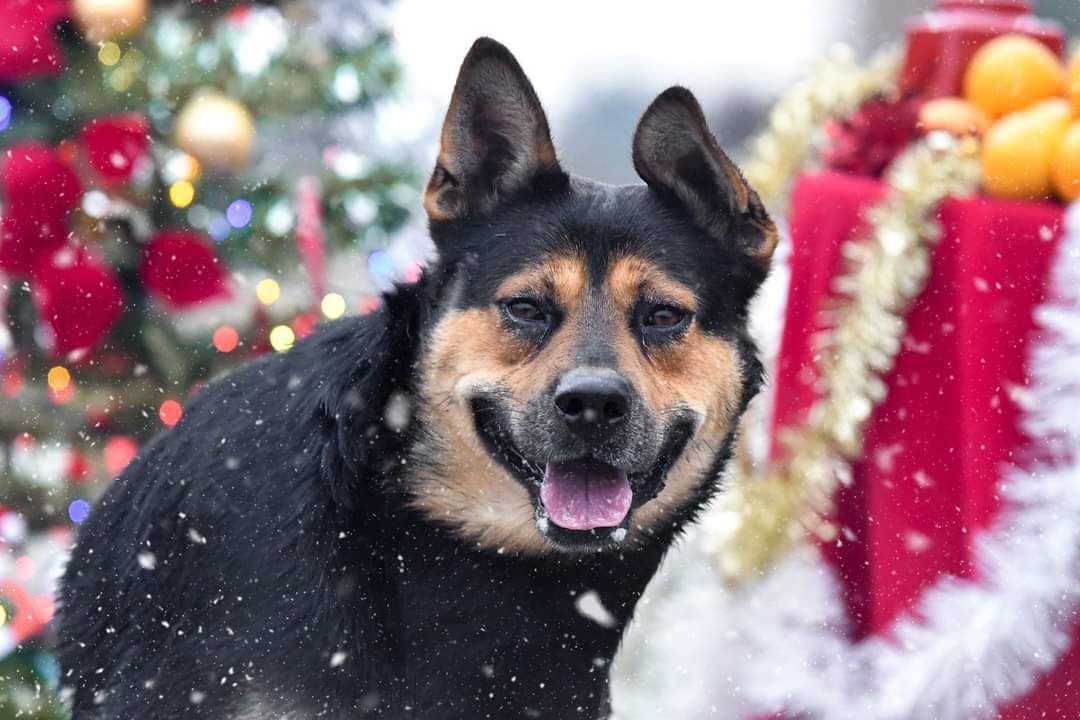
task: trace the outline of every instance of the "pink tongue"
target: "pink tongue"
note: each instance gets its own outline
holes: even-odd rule
[[[573,530],[592,530],[598,528],[616,527],[625,519],[632,502],[632,492],[625,472],[606,464],[589,462],[573,461],[548,464],[540,491],[540,497],[552,521],[563,528]]]

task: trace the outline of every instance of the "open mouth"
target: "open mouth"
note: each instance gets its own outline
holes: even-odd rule
[[[605,528],[616,528],[624,522],[630,510],[633,500],[633,492],[626,471],[593,459],[581,459],[569,461],[548,463],[539,492],[540,498],[551,522],[566,530],[589,531]]]
[[[477,432],[489,453],[520,483],[527,489],[536,507],[536,522],[541,533],[552,543],[569,549],[596,550],[618,546],[626,537],[632,510],[652,500],[663,488],[666,474],[684,449],[692,433],[693,421],[689,418],[680,419],[671,425],[661,449],[651,467],[638,471],[620,468],[593,457],[587,457],[538,463],[526,458],[516,445],[495,401],[489,398],[477,397],[471,403]]]

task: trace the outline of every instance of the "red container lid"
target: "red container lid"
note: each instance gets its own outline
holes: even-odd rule
[[[1038,18],[1031,13],[1032,3],[1027,0],[937,0],[935,9],[914,18],[908,26],[906,56],[900,79],[901,92],[932,97],[961,95],[964,72],[971,57],[980,46],[992,38],[1009,33],[1023,34],[1041,41],[1059,56],[1064,54],[1065,36],[1059,23]]]

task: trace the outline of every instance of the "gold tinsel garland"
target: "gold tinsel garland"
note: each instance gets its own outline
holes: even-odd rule
[[[850,113],[871,96],[891,90],[899,67],[900,54],[897,48],[888,48],[875,55],[865,67],[858,65],[851,47],[838,44],[822,59],[817,62],[807,77],[797,82],[771,110],[766,129],[751,141],[748,155],[742,163],[743,172],[767,206],[775,212],[784,206],[790,181],[806,164],[811,154],[817,134],[827,121]]]
[[[829,328],[819,336],[819,397],[803,424],[781,436],[782,459],[755,473],[743,452],[733,467],[729,488],[713,511],[711,539],[721,574],[731,582],[765,570],[808,529],[827,541],[837,532],[827,519],[837,485],[849,481],[848,463],[862,453],[862,429],[887,389],[880,377],[890,369],[902,342],[907,307],[922,289],[929,272],[931,247],[941,233],[933,212],[944,198],[973,193],[980,180],[976,141],[935,133],[908,148],[892,165],[886,177],[888,191],[884,199],[868,212],[871,230],[866,241],[850,241],[843,248],[848,270],[834,281],[833,289],[844,298],[828,315]]]

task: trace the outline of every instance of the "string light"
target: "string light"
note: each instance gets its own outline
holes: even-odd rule
[[[271,305],[279,299],[280,295],[280,286],[276,281],[270,278],[265,278],[256,285],[256,297],[263,305]]]
[[[159,408],[159,417],[162,423],[167,427],[174,427],[180,420],[183,413],[182,407],[179,402],[173,399],[169,399],[162,402]]]
[[[104,65],[108,66],[112,66],[118,63],[122,54],[121,49],[117,43],[110,41],[103,44],[99,50],[98,57],[99,61]]]
[[[419,262],[414,262],[409,264],[404,273],[404,279],[406,283],[412,284],[419,281],[423,274],[423,267]]]
[[[88,502],[83,499],[76,499],[69,504],[68,509],[68,514],[71,521],[77,524],[83,523],[89,516],[91,508]]]
[[[50,389],[54,392],[58,393],[64,390],[69,386],[71,379],[70,373],[64,366],[54,366],[48,371],[47,382]]]
[[[327,318],[332,320],[340,318],[345,313],[347,306],[346,302],[343,296],[337,293],[328,293],[322,300],[320,305],[323,315]]]
[[[192,183],[187,180],[180,180],[171,185],[169,191],[169,197],[172,204],[178,208],[187,208],[192,202],[195,195],[195,189]]]
[[[369,273],[378,278],[388,278],[392,276],[395,270],[395,265],[393,260],[389,254],[382,250],[375,250],[369,254],[367,261]]]
[[[164,166],[163,174],[168,182],[176,182],[181,180],[194,181],[201,172],[201,168],[196,158],[188,153],[178,152],[171,156]]]
[[[0,604],[0,627],[1,627],[7,624],[9,618],[7,608],[2,604]]]
[[[250,223],[253,213],[253,208],[250,202],[244,199],[239,199],[231,202],[226,211],[226,217],[230,225],[234,228],[240,229],[246,226]]]
[[[12,117],[12,106],[10,100],[6,97],[0,94],[0,132],[2,132],[10,126]]]
[[[220,352],[225,353],[229,353],[236,349],[239,343],[239,335],[236,329],[228,325],[222,325],[215,330],[212,337],[212,345]]]
[[[138,450],[138,445],[134,439],[125,435],[115,435],[106,442],[104,450],[104,458],[107,472],[113,476],[119,475],[135,456]]]
[[[230,224],[226,218],[219,214],[217,214],[208,222],[207,229],[212,238],[217,242],[221,242],[228,238],[231,232],[232,228]]]
[[[284,352],[291,349],[295,341],[295,335],[293,330],[287,325],[278,325],[271,329],[269,336],[270,343],[273,349],[279,352]]]

